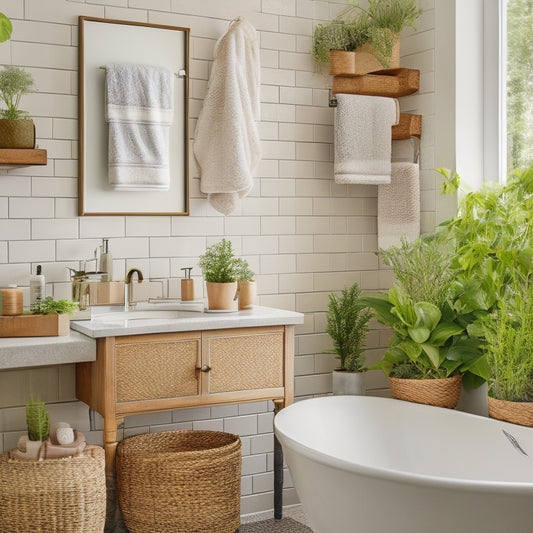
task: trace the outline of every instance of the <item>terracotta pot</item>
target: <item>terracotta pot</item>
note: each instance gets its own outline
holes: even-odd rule
[[[441,407],[451,408],[455,408],[458,402],[461,391],[461,375],[457,375],[449,378],[437,379],[414,379],[388,378],[392,397],[398,399]]]
[[[489,416],[496,419],[513,423],[529,427],[533,427],[533,402],[514,402],[501,400],[490,397],[488,397],[488,408]]]
[[[248,309],[252,308],[255,303],[256,299],[257,291],[257,285],[255,281],[238,281],[238,309],[241,310]]]
[[[337,369],[332,371],[332,390],[334,395],[365,395],[366,391],[365,382],[365,374],[362,372],[349,372],[345,370]]]
[[[237,282],[225,283],[206,282],[208,303],[208,310],[232,310],[237,308],[236,297],[237,299]]]
[[[31,149],[35,147],[35,129],[33,121],[30,119],[13,120],[9,119],[0,119],[0,148]]]

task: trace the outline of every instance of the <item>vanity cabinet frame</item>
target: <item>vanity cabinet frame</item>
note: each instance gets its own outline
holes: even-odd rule
[[[277,325],[184,332],[147,334],[97,338],[97,361],[76,363],[76,397],[103,416],[104,422],[104,444],[107,472],[113,472],[117,442],[117,428],[124,420],[125,416],[180,409],[269,400],[273,400],[275,412],[292,403],[294,396],[294,325]],[[280,444],[274,436],[274,498],[275,516],[281,519],[283,476],[283,459]]]

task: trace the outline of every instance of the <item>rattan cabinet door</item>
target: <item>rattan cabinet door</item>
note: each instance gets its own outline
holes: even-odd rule
[[[171,398],[198,395],[200,391],[197,368],[200,357],[201,342],[199,333],[192,334],[173,334],[151,335],[143,341],[143,336],[134,336],[121,338],[117,337],[115,348],[116,386],[117,402],[122,402]]]
[[[284,387],[284,327],[269,327],[247,328],[232,330],[207,331],[202,333],[202,363],[208,367],[207,394],[227,392],[277,388]]]

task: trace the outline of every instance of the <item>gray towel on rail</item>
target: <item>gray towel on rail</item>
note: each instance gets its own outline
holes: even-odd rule
[[[114,190],[168,190],[170,181],[169,164],[169,137],[173,116],[173,75],[168,69],[160,67],[127,63],[112,63],[106,65],[106,120],[109,124],[108,180]]]

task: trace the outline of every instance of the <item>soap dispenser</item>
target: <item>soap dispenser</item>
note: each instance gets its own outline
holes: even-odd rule
[[[100,279],[105,282],[112,281],[113,277],[113,268],[112,255],[109,250],[109,246],[108,239],[104,238],[102,241],[99,271],[104,273]]]
[[[39,264],[36,269],[36,275],[30,276],[29,290],[30,294],[30,309],[32,310],[37,302],[42,301],[45,297],[45,278],[42,272],[42,268]]]
[[[180,269],[184,271],[184,277],[181,281],[181,301],[190,301],[194,300],[194,281],[191,277],[191,273],[192,267],[186,267]]]

